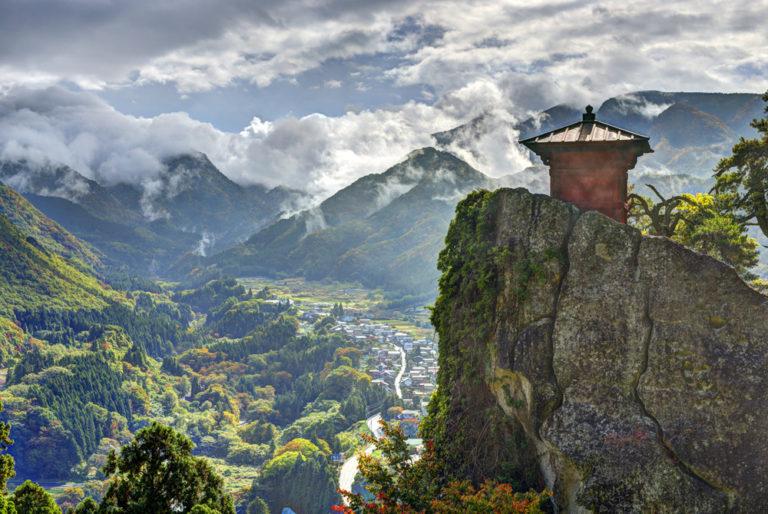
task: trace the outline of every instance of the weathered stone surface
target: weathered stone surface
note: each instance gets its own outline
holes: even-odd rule
[[[762,512],[768,504],[768,378],[768,299],[747,286],[728,265],[690,251],[666,239],[649,237],[594,212],[581,213],[565,203],[521,190],[497,190],[476,204],[476,218],[486,220],[475,229],[490,233],[496,259],[495,303],[483,322],[462,317],[460,326],[451,317],[467,307],[466,288],[478,288],[472,277],[455,278],[459,257],[442,256],[444,272],[458,288],[443,287],[434,318],[441,340],[441,367],[438,396],[448,425],[459,406],[470,404],[478,388],[445,387],[466,381],[468,373],[484,373],[485,388],[496,398],[498,409],[485,408],[486,421],[504,427],[505,441],[523,437],[534,450],[543,482],[554,490],[560,509],[571,512]],[[457,440],[472,439],[473,453],[498,454],[505,446],[490,438],[472,438],[467,423],[450,436]],[[472,347],[485,363],[484,370],[448,364],[460,346],[465,360]],[[475,479],[493,476],[504,464],[475,462],[468,472]],[[454,224],[448,241],[480,240],[477,234],[457,234],[469,225]],[[488,340],[481,324],[492,324]],[[452,451],[465,451],[457,444]]]

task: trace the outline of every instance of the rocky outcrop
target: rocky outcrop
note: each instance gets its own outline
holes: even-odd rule
[[[439,264],[443,273],[433,318],[441,339],[439,387],[425,428],[451,472],[477,479],[492,478],[514,481],[519,487],[550,487],[560,510],[571,512],[760,512],[768,505],[768,377],[768,299],[745,284],[730,267],[663,238],[649,237],[594,212],[582,213],[569,204],[522,190],[503,190],[473,193],[458,206]]]

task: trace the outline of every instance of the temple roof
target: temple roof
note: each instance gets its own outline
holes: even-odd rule
[[[595,143],[618,143],[625,142],[638,144],[642,153],[652,152],[648,143],[649,137],[631,132],[631,131],[610,125],[596,120],[591,106],[588,105],[581,121],[529,138],[520,141],[520,143],[533,150],[539,149],[543,146],[551,144],[561,146],[572,144]]]

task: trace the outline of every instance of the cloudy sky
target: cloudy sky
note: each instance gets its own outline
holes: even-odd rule
[[[204,151],[228,176],[241,183],[283,184],[326,195],[365,173],[382,171],[413,149],[430,144],[429,133],[453,127],[483,112],[496,111],[516,119],[558,103],[581,105],[637,90],[763,92],[768,86],[768,0],[601,2],[580,1],[298,0],[0,0],[0,157],[67,163],[85,175],[108,183],[150,180],[168,154],[194,150]],[[514,151],[503,150],[509,165],[482,170],[492,174],[508,173],[525,164]]]

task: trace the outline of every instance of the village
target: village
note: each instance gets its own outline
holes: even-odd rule
[[[364,369],[373,379],[373,383],[395,394],[402,402],[404,410],[400,417],[406,416],[409,422],[415,421],[413,433],[406,427],[412,423],[401,423],[409,436],[414,436],[420,419],[425,415],[429,399],[435,389],[438,368],[437,357],[438,347],[434,335],[418,338],[383,321],[368,318],[364,311],[352,309],[343,309],[340,304],[332,304],[325,301],[298,305],[301,311],[300,320],[306,326],[336,311],[337,322],[330,330],[366,349],[367,353],[363,359]]]
[[[383,419],[397,423],[404,433],[412,458],[417,460],[425,449],[418,432],[419,426],[427,411],[427,405],[436,387],[438,367],[438,343],[429,319],[429,310],[423,307],[415,307],[395,312],[381,308],[381,297],[371,298],[369,291],[353,286],[320,284],[297,279],[282,279],[278,281],[252,278],[241,282],[253,289],[267,288],[275,297],[267,301],[280,302],[288,300],[298,316],[301,331],[310,332],[317,329],[319,323],[326,330],[338,334],[364,352],[359,368],[370,376],[373,384],[386,390],[398,399],[399,406],[386,410],[376,408],[367,413],[366,427],[375,438],[384,436],[379,422]],[[352,452],[332,454],[331,461],[338,466],[340,489],[363,491],[362,483],[358,483],[358,450],[369,454],[375,449],[371,443]],[[324,320],[333,319],[332,323],[324,326]]]

